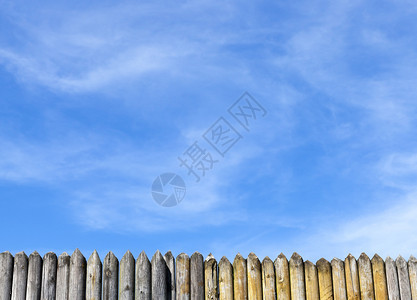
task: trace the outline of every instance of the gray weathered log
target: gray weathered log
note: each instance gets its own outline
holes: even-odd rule
[[[106,256],[103,263],[103,294],[102,296],[103,300],[118,300],[118,278],[119,262],[116,256],[110,251]]]
[[[69,289],[69,300],[84,300],[86,292],[86,260],[78,248],[71,254],[70,265]]]
[[[222,300],[233,300],[233,269],[231,264],[229,260],[224,256],[223,256],[219,263],[218,267],[219,271],[219,299]]]
[[[386,271],[387,281],[388,296],[390,300],[400,300],[400,295],[398,281],[397,269],[395,263],[392,259],[392,258],[388,256],[385,261],[385,267]]]
[[[409,273],[411,289],[412,297],[413,300],[417,300],[417,259],[413,256],[411,255],[409,259],[408,264]]]
[[[291,296],[291,300],[306,300],[305,289],[305,285],[304,266],[303,259],[299,254],[295,252],[291,257],[289,264],[290,274]]]
[[[347,298],[346,283],[345,278],[344,263],[341,259],[334,258],[331,262],[332,270],[333,290],[334,300],[346,300]]]
[[[218,299],[217,282],[218,282],[217,277],[218,279],[217,272],[217,262],[212,254],[210,253],[204,262],[205,294],[205,299],[208,300],[213,300]]]
[[[151,300],[152,297],[151,292],[152,288],[151,279],[151,264],[145,252],[143,250],[138,257],[136,263],[136,272],[135,277],[136,275],[135,286],[135,300]]]
[[[366,300],[371,300],[375,299],[374,288],[373,283],[372,268],[370,260],[368,256],[364,253],[362,253],[358,259],[358,265],[360,285],[361,295],[361,299]]]
[[[102,291],[102,264],[98,254],[96,250],[94,250],[87,262],[87,271],[86,294],[86,300],[97,300],[101,299]]]
[[[167,266],[168,269],[167,278],[168,283],[167,284],[169,289],[168,294],[168,300],[174,300],[176,299],[175,282],[175,259],[170,250],[164,256]]]
[[[167,266],[165,260],[159,250],[157,250],[153,257],[151,261],[152,285],[152,299],[155,300],[168,299],[167,273]]]
[[[29,257],[28,272],[27,286],[26,293],[26,300],[39,300],[41,295],[41,291],[42,269],[42,259],[38,252],[34,251]]]
[[[204,300],[204,259],[203,257],[200,253],[196,252],[191,256],[190,262],[191,294],[191,300]]]
[[[399,286],[400,294],[400,298],[403,299],[411,299],[411,290],[409,278],[408,268],[407,263],[403,257],[402,256],[398,256],[396,260],[396,265],[397,269]]]
[[[41,300],[56,300],[56,294],[57,272],[57,258],[56,253],[50,252],[44,255],[43,262],[42,278],[41,293]]]
[[[24,252],[20,252],[15,255],[14,262],[13,276],[12,291],[12,295],[11,300],[25,300],[26,296],[26,290],[28,270],[28,257]]]
[[[57,272],[56,296],[56,300],[68,300],[69,298],[69,289],[70,267],[70,256],[65,252],[58,257]]]
[[[119,285],[119,300],[134,300],[135,280],[135,260],[131,252],[128,250],[122,258],[120,262]]]
[[[8,251],[7,251],[0,254],[0,299],[3,300],[10,300],[11,298],[12,289],[13,271],[13,267],[14,259],[10,252]]]
[[[287,259],[283,253],[280,253],[274,262],[276,277],[276,287],[277,299],[288,300],[290,300],[291,295],[290,286],[290,280],[288,260]]]
[[[176,300],[188,300],[191,298],[190,291],[191,290],[190,283],[190,259],[188,255],[184,253],[182,253],[177,256],[176,261]]]

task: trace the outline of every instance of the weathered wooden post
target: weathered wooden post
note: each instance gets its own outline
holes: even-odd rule
[[[12,291],[12,295],[11,300],[26,300],[26,290],[28,271],[28,257],[24,252],[20,252],[15,255],[14,261],[13,276]]]
[[[253,300],[262,299],[262,277],[261,264],[258,258],[255,254],[251,252],[248,257],[247,262],[247,266],[248,288],[248,298],[249,300]]]
[[[151,264],[145,252],[146,251],[142,251],[138,257],[136,261],[136,269],[135,278],[136,276],[135,285],[135,300],[152,300],[152,285],[151,268]]]
[[[71,254],[70,265],[69,288],[69,300],[85,300],[86,284],[86,260],[78,248]]]
[[[396,260],[397,271],[398,273],[398,278],[400,294],[401,299],[411,299],[411,290],[409,278],[408,268],[407,263],[402,256],[398,256]]]
[[[280,254],[279,254],[274,263],[275,270],[276,276],[276,287],[277,299],[288,300],[292,299],[291,298],[290,282],[289,267],[288,261],[284,254],[282,253]]]
[[[57,257],[55,253],[51,252],[45,254],[43,260],[42,280],[41,291],[41,300],[56,300],[56,294],[57,272]]]
[[[128,250],[122,258],[120,262],[119,279],[119,299],[124,300],[134,300],[134,293],[135,285],[134,281],[135,275],[135,260],[131,252]]]
[[[87,272],[86,295],[86,300],[97,300],[101,299],[102,293],[102,264],[98,254],[96,250],[94,250],[87,262]]]
[[[28,271],[28,275],[26,293],[26,300],[40,300],[41,291],[42,269],[42,259],[38,252],[34,251],[29,257]]]
[[[400,295],[398,281],[397,269],[395,263],[392,258],[388,256],[385,261],[386,272],[387,282],[388,295],[390,300],[400,300]]]
[[[167,266],[165,260],[158,249],[152,258],[151,263],[152,272],[151,270],[152,280],[152,300],[168,299],[167,273]]]
[[[262,284],[263,296],[263,300],[272,300],[276,299],[275,278],[274,264],[268,256],[263,259],[262,264]]]
[[[119,262],[116,256],[110,251],[106,256],[104,260],[103,267],[103,300],[118,300],[118,282],[119,266]]]
[[[383,260],[379,255],[375,254],[371,261],[374,285],[375,297],[376,300],[383,300],[388,299],[387,285],[386,281],[386,277],[384,261]]]
[[[177,256],[176,261],[176,296],[177,300],[190,300],[191,296],[190,277],[190,259],[188,255],[184,253],[182,253]]]
[[[359,258],[358,261],[359,279],[360,281],[361,299],[366,300],[371,300],[375,299],[373,282],[372,275],[372,269],[370,260],[368,256],[364,253],[362,253]]]
[[[232,300],[234,299],[233,294],[233,269],[231,264],[229,260],[224,256],[223,256],[219,263],[219,296],[220,300]]]
[[[0,254],[0,299],[9,300],[11,299],[12,290],[13,270],[14,259],[10,252],[8,251],[7,251]]]
[[[306,299],[309,300],[320,300],[319,292],[318,275],[316,266],[311,262],[307,260],[304,264],[305,274]]]
[[[323,300],[333,300],[333,289],[332,276],[331,265],[326,259],[322,258],[316,262],[318,273],[319,287],[320,299]]]
[[[347,299],[346,286],[345,277],[344,264],[342,260],[335,258],[331,261],[332,270],[333,290],[334,296],[334,300],[345,300]]]
[[[412,297],[413,300],[417,300],[417,259],[413,256],[411,255],[409,259],[408,264],[409,273],[411,289]]]
[[[210,253],[204,262],[204,267],[205,289],[205,299],[208,300],[213,300],[218,299],[217,282],[217,277],[218,279],[217,272],[217,262],[212,254]]]
[[[346,257],[344,264],[345,270],[345,271],[347,298],[349,300],[360,300],[360,294],[359,275],[356,258],[350,254]]]
[[[167,282],[168,288],[168,300],[174,300],[176,299],[175,280],[175,260],[170,250],[164,256],[167,266],[168,271],[167,275],[167,279],[168,283]]]
[[[306,300],[305,291],[304,265],[302,257],[297,253],[295,251],[291,257],[289,264],[290,281],[291,289],[291,300]]]
[[[233,271],[234,279],[233,277],[234,289],[234,294],[235,300],[247,300],[248,298],[247,283],[247,269],[246,260],[242,257],[240,253],[238,253],[235,258],[233,264]]]
[[[56,294],[56,300],[68,300],[69,298],[69,289],[70,267],[70,256],[65,252],[58,257],[57,275]]]
[[[204,300],[204,261],[203,257],[199,252],[195,252],[191,257],[190,264],[191,289],[191,300]]]

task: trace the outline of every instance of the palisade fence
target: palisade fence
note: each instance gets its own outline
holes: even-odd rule
[[[388,256],[385,261],[377,254],[371,260],[363,252],[357,260],[350,254],[344,261],[336,258],[329,262],[323,258],[314,263],[305,260],[295,252],[289,260],[281,253],[274,261],[267,257],[262,262],[251,252],[246,260],[239,253],[231,264],[225,256],[218,263],[211,254],[204,260],[202,255],[197,252],[190,257],[183,253],[174,258],[170,251],[163,256],[158,250],[150,262],[144,251],[135,259],[129,250],[119,262],[113,253],[109,252],[102,263],[96,251],[86,260],[78,249],[70,256],[65,252],[58,257],[52,252],[47,253],[43,258],[35,251],[28,258],[24,252],[17,253],[14,258],[9,252],[0,253],[0,300],[49,299],[65,300],[97,299],[170,299],[185,300],[216,299],[233,300],[254,299],[258,300],[281,299],[289,300],[342,299],[399,299],[404,300],[417,299],[417,261],[412,255],[408,262],[400,256],[395,261]]]

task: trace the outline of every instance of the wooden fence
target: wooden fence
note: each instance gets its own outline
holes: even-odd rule
[[[376,254],[371,260],[363,252],[357,260],[351,254],[343,261],[336,258],[330,262],[322,258],[315,263],[305,261],[295,252],[288,261],[282,253],[273,261],[267,257],[261,262],[255,254],[251,253],[246,260],[239,253],[231,264],[225,256],[218,262],[211,254],[204,260],[202,255],[196,252],[191,257],[183,253],[176,258],[169,252],[164,256],[158,251],[153,255],[151,262],[143,251],[136,260],[129,250],[119,262],[113,252],[108,253],[102,263],[96,250],[87,261],[78,249],[70,256],[64,252],[58,257],[52,252],[46,254],[43,258],[35,251],[28,258],[24,252],[17,253],[14,258],[9,252],[0,253],[0,300],[50,299],[65,300],[97,299],[189,300],[206,299],[243,300],[247,299],[266,300],[272,299],[299,300],[333,299],[338,300],[362,299],[366,300],[373,299],[417,300],[417,260],[411,256],[408,262],[400,256],[395,261],[388,256],[385,261]]]

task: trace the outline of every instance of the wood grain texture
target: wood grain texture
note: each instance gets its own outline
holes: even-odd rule
[[[118,286],[119,262],[116,256],[110,251],[106,256],[103,263],[103,285],[102,296],[103,300],[118,300]]]
[[[26,296],[26,290],[28,271],[28,257],[24,252],[20,252],[15,255],[14,261],[13,276],[12,291],[12,295],[11,300],[25,300]]]
[[[386,274],[387,282],[388,295],[390,300],[400,300],[400,295],[398,281],[397,269],[395,263],[392,258],[388,256],[385,261]]]
[[[224,256],[223,256],[219,263],[218,267],[219,271],[219,299],[222,300],[233,300],[234,298],[233,287],[233,268],[229,260]]]
[[[298,253],[294,253],[291,257],[289,264],[290,279],[291,291],[291,300],[302,300],[306,299],[305,290],[304,264],[302,257]]]
[[[135,260],[131,252],[128,250],[124,255],[120,261],[119,278],[119,300],[133,300],[134,298],[135,282],[134,284],[135,272]]]
[[[387,286],[386,280],[385,265],[383,260],[379,255],[375,254],[371,261],[374,286],[375,298],[377,300],[384,300],[388,299],[388,295]]]
[[[70,265],[69,288],[69,300],[85,300],[86,284],[86,260],[78,248],[71,254]]]
[[[135,300],[152,300],[152,285],[151,268],[151,264],[145,252],[143,250],[138,257],[136,261],[135,284]]]
[[[372,268],[370,260],[368,256],[364,253],[362,253],[358,259],[359,281],[360,281],[361,299],[364,300],[371,300],[375,299],[373,282],[372,273]]]
[[[218,280],[217,271],[217,262],[212,254],[210,253],[207,257],[204,262],[204,270],[205,292],[205,299],[208,300],[213,300],[218,299],[218,293],[217,284]]]
[[[306,295],[306,299],[309,300],[319,300],[320,298],[319,293],[318,274],[316,266],[311,262],[307,260],[304,264],[305,279]]]
[[[57,271],[57,267],[58,261],[56,254],[52,252],[50,252],[44,255],[43,262],[42,278],[41,293],[41,300],[55,300],[56,298]]]
[[[167,285],[167,266],[165,260],[158,249],[152,258],[151,263],[152,287],[152,300],[168,299],[168,291],[169,289]]]
[[[176,285],[177,289],[176,292],[176,296],[177,300],[188,300],[191,298],[190,273],[190,259],[188,255],[184,253],[177,256],[176,263]]]
[[[410,282],[412,297],[413,300],[417,300],[417,259],[413,256],[411,255],[409,259],[408,264],[409,274]]]
[[[164,256],[167,266],[167,276],[168,294],[168,300],[175,300],[176,298],[175,283],[175,259],[171,251],[168,251]]]
[[[235,258],[233,264],[233,271],[234,279],[233,277],[234,289],[234,294],[235,300],[247,300],[248,298],[247,283],[247,269],[246,260],[242,257],[240,253],[238,253]]]
[[[59,300],[68,300],[69,298],[69,288],[70,266],[70,256],[65,252],[58,257],[57,270],[57,276],[56,295],[56,299]]]
[[[346,300],[347,298],[346,285],[345,279],[344,262],[339,259],[335,258],[331,261],[332,271],[333,291],[335,300]]]
[[[399,255],[395,262],[396,264],[398,276],[398,280],[400,293],[400,298],[403,299],[411,299],[411,290],[409,278],[408,267],[407,263],[403,257]]]
[[[270,259],[267,255],[262,262],[262,284],[263,296],[263,300],[274,300],[276,299],[275,278],[275,273],[274,264],[271,259]]]
[[[248,257],[247,261],[248,293],[248,299],[251,300],[262,299],[262,276],[261,265],[260,261],[257,256],[253,253],[251,252]]]
[[[346,257],[344,264],[345,270],[345,272],[346,288],[348,300],[360,300],[360,294],[359,273],[356,258],[350,254]]]
[[[102,293],[102,264],[98,254],[96,250],[94,250],[87,262],[87,267],[86,298],[88,300],[97,300],[101,299]]]
[[[326,259],[322,258],[316,262],[317,270],[318,274],[319,288],[320,299],[323,300],[333,300],[333,287],[332,276],[331,265]]]
[[[35,251],[29,256],[28,269],[28,274],[26,294],[26,300],[39,300],[41,295],[42,268],[43,261],[41,257],[37,251]]]
[[[276,287],[277,299],[284,300],[290,300],[291,298],[290,279],[289,270],[289,266],[288,261],[284,254],[280,253],[274,262],[276,281]]]
[[[13,273],[14,259],[10,252],[8,251],[7,251],[0,254],[0,299],[3,300],[9,300],[11,299],[12,289]]]
[[[204,294],[204,261],[203,257],[199,252],[195,252],[191,257],[190,262],[191,294],[191,300],[204,300],[205,295]]]

